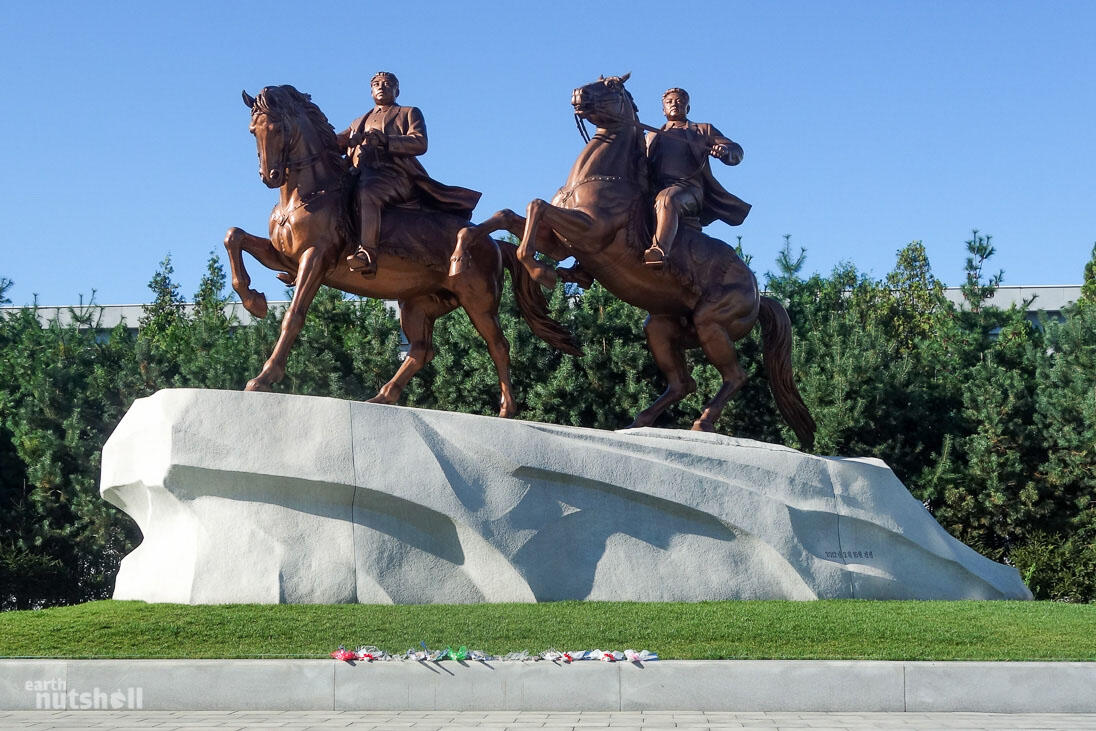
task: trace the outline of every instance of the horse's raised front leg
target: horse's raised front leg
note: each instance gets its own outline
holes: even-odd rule
[[[666,408],[678,402],[696,390],[697,384],[688,371],[684,355],[684,340],[686,333],[679,317],[666,315],[648,316],[645,328],[649,349],[653,356],[656,364],[667,380],[667,387],[657,400],[639,414],[628,428],[651,426]]]
[[[242,252],[246,251],[266,267],[273,270],[293,271],[294,265],[277,250],[269,239],[253,235],[237,227],[228,229],[224,242],[228,254],[233,286],[246,310],[256,317],[261,318],[267,314],[267,301],[264,294],[249,287],[252,282],[242,259]]]
[[[462,228],[458,233],[456,246],[450,260],[449,277],[461,275],[468,267],[470,253],[474,243],[479,237],[486,237],[495,232],[501,230],[508,231],[519,237],[524,228],[525,220],[510,209],[505,209],[495,213],[491,217],[480,223]]]
[[[303,325],[309,307],[324,279],[338,250],[335,246],[323,251],[318,247],[311,247],[302,254],[299,261],[297,292],[283,316],[280,335],[272,353],[265,363],[259,374],[247,383],[245,391],[268,391],[273,383],[279,382],[284,376],[286,362],[290,351]]]
[[[560,279],[567,283],[573,283],[583,289],[588,289],[593,283],[595,278],[578,261],[569,267],[557,267],[555,271],[558,275]]]
[[[581,210],[558,208],[541,199],[534,199],[528,206],[524,232],[518,250],[518,257],[533,279],[546,288],[554,288],[557,278],[555,271],[535,258],[542,219],[548,229],[561,237],[573,241],[583,239],[594,224],[593,218]]]
[[[544,253],[558,261],[568,258],[572,255],[567,246],[551,228],[538,226],[536,233],[537,237],[534,245],[535,251]],[[566,267],[556,267],[555,272],[562,281],[576,284],[584,289],[590,288],[595,278],[583,268],[582,264],[576,261],[573,265]],[[508,209],[495,215],[507,214],[500,227],[508,231],[515,236],[520,238],[524,235],[527,219]]]

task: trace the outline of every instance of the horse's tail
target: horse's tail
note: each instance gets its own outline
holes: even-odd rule
[[[761,331],[764,365],[771,390],[781,414],[797,436],[803,448],[808,451],[813,448],[816,425],[795,384],[792,372],[791,352],[792,340],[791,321],[785,308],[777,301],[769,297],[761,296],[760,301],[759,317]]]
[[[568,330],[550,316],[548,312],[548,304],[540,287],[531,277],[517,258],[517,247],[509,242],[496,240],[505,266],[509,270],[516,301],[523,316],[534,335],[564,353],[576,356],[582,355],[582,349]]]

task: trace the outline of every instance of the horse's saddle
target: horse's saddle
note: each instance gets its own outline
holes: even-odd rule
[[[402,204],[385,208],[382,212],[378,248],[380,252],[409,260],[432,269],[447,271],[458,231],[469,223],[464,217],[418,205]],[[356,233],[352,240],[357,241]]]

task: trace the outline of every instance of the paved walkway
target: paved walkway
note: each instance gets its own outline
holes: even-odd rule
[[[0,711],[0,730],[43,731],[49,729],[126,729],[134,731],[175,731],[281,729],[398,729],[402,731],[478,729],[614,729],[764,729],[863,730],[870,729],[982,729],[996,731],[1003,729],[1096,729],[1096,714],[891,713],[717,712],[501,712],[263,711]]]

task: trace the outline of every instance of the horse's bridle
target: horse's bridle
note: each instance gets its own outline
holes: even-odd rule
[[[319,160],[324,154],[323,150],[319,151],[298,159],[289,159],[293,143],[300,135],[300,129],[295,129],[293,136],[285,134],[288,123],[282,114],[274,115],[269,109],[261,112],[274,119],[280,128],[283,138],[282,160],[286,162],[281,165],[281,170],[286,173],[301,169]]]
[[[288,182],[288,172],[301,169],[312,164],[321,159],[326,151],[322,150],[297,159],[289,159],[293,143],[300,137],[300,129],[296,128],[293,135],[285,134],[288,123],[282,115],[274,115],[268,110],[263,112],[275,121],[281,129],[284,142],[282,152],[283,163],[281,168],[286,174],[286,178]],[[278,212],[277,221],[279,226],[284,226],[288,221],[291,213],[300,208],[305,207],[318,201],[327,195],[345,190],[345,180],[340,180],[336,186],[320,188],[300,197],[296,204],[289,208]]]
[[[627,123],[625,108],[625,102],[630,98],[627,91],[620,85],[616,114],[609,113],[614,120],[618,120],[623,123]],[[584,119],[581,112],[576,110],[574,114],[576,123],[584,143],[589,143],[591,138],[589,133],[584,124]],[[597,113],[604,113],[603,97],[594,101],[593,106],[593,111]]]

